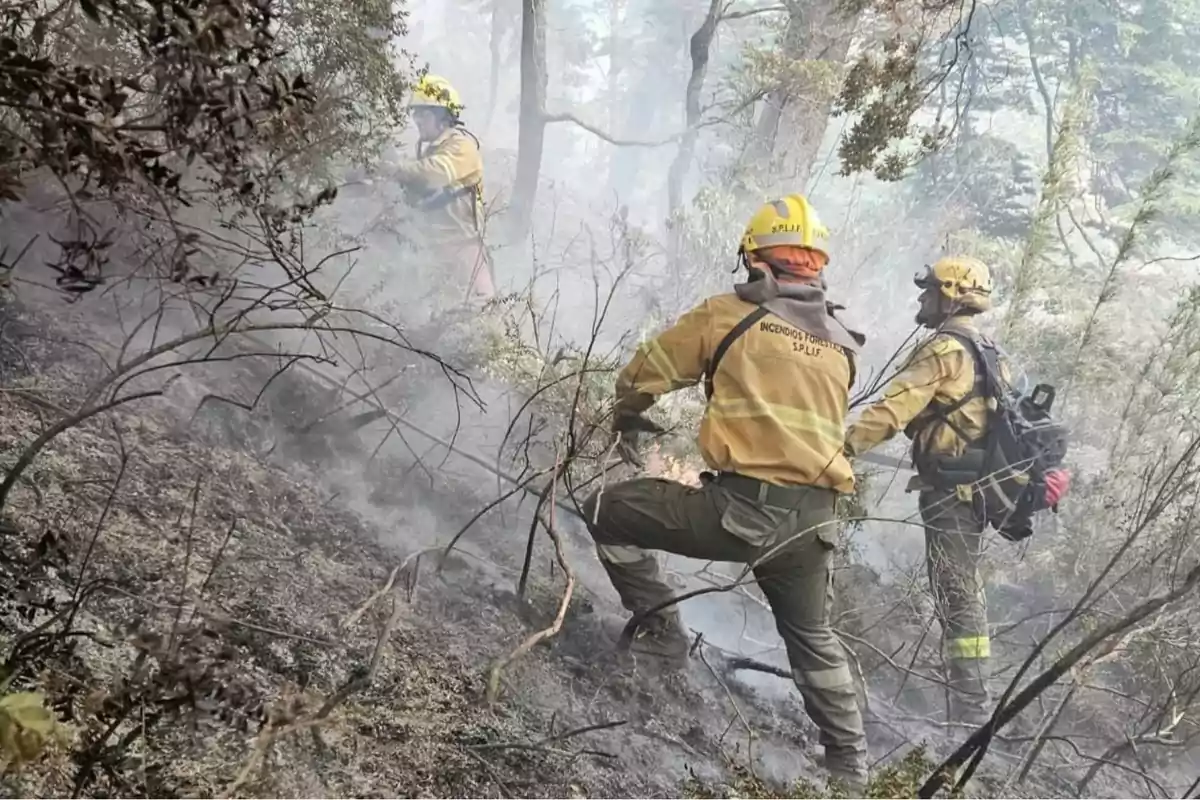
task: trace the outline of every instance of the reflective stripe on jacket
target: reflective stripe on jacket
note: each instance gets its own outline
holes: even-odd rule
[[[397,180],[418,197],[416,207],[426,209],[422,221],[433,238],[478,238],[481,232],[483,164],[476,140],[462,128],[451,128],[425,146],[419,159],[397,166]]]
[[[847,493],[854,490],[853,472],[842,451],[851,369],[850,360],[840,347],[814,337],[770,313],[733,342],[720,361],[700,428],[699,448],[710,469],[734,472],[779,485],[811,485]],[[649,408],[660,395],[699,383],[720,341],[756,307],[731,293],[710,298],[681,317],[673,326],[640,346],[632,360],[619,374],[616,386],[617,414],[637,414]]]

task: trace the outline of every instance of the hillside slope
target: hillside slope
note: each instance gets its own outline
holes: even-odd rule
[[[485,515],[438,573],[436,555],[412,556],[447,539],[487,503],[490,483],[451,468],[426,476],[394,459],[356,470],[296,459],[286,445],[264,449],[253,433],[275,428],[270,402],[250,413],[226,406],[206,419],[165,399],[126,406],[63,433],[39,457],[11,495],[3,527],[3,641],[17,686],[42,690],[71,729],[69,742],[32,767],[5,777],[10,791],[26,794],[213,796],[226,793],[289,796],[672,796],[743,777],[750,728],[755,774],[778,786],[820,774],[809,760],[811,727],[786,683],[775,679],[771,692],[725,677],[720,651],[703,646],[683,676],[663,676],[612,651],[622,618],[580,528],[564,523],[569,554],[582,582],[559,635],[506,668],[499,703],[483,702],[487,666],[553,618],[564,585],[561,572],[548,570],[550,545],[539,542],[527,599],[513,594],[528,529],[528,508]],[[90,370],[86,349],[67,344],[97,335],[66,315],[49,320],[8,306],[3,330],[0,456],[7,466],[84,383]],[[275,397],[292,399],[316,390],[297,377]]]

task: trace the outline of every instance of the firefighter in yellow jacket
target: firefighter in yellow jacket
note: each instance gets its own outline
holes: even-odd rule
[[[410,109],[419,139],[416,159],[397,168],[396,177],[415,207],[421,212],[418,217],[418,234],[449,279],[462,286],[466,300],[483,301],[495,296],[490,260],[484,247],[482,227],[482,190],[483,167],[478,141],[461,124],[459,116],[463,108],[457,91],[442,77],[426,74],[414,89]]]
[[[830,561],[836,541],[835,508],[838,496],[854,489],[853,471],[842,450],[849,390],[862,337],[843,327],[826,302],[820,276],[828,258],[816,241],[827,234],[804,196],[790,195],[762,206],[745,229],[739,256],[750,277],[731,293],[710,297],[652,340],[644,342],[617,378],[613,427],[624,455],[635,463],[638,436],[656,427],[641,416],[661,395],[704,381],[708,399],[699,433],[699,448],[711,471],[700,489],[664,479],[640,478],[612,485],[588,498],[582,506],[601,561],[625,607],[635,613],[650,611],[674,596],[660,576],[653,549],[695,558],[750,563],[776,619],[805,708],[818,727],[831,777],[858,788],[864,783],[866,746],[862,718],[845,650],[830,627]],[[650,616],[633,648],[682,667],[689,643],[676,609],[671,606]]]
[[[974,316],[991,308],[992,281],[987,266],[976,258],[957,256],[940,259],[914,280],[921,291],[916,322],[936,332],[917,346],[877,403],[867,408],[847,432],[845,450],[850,457],[862,454],[903,430],[913,442],[913,460],[917,471],[906,490],[919,492],[919,507],[925,529],[927,563],[931,589],[941,624],[950,690],[949,718],[955,721],[979,726],[988,719],[990,702],[986,679],[990,652],[985,593],[979,570],[982,554],[984,525],[975,514],[970,484],[953,484],[938,473],[938,460],[960,456],[968,444],[979,440],[987,431],[988,402],[982,395],[982,379],[973,354],[955,334],[972,338],[981,337]],[[1007,363],[1000,361],[1002,380],[1010,380]]]

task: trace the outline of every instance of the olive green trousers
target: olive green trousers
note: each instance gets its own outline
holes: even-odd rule
[[[791,491],[797,497],[791,508],[769,505],[722,485],[720,477],[699,489],[668,480],[645,478],[617,483],[588,498],[582,506],[600,558],[626,608],[638,614],[670,599],[674,594],[663,581],[651,550],[660,550],[698,559],[750,564],[775,617],[805,709],[818,728],[830,770],[865,775],[866,739],[854,684],[844,648],[829,624],[832,590],[830,563],[836,536],[834,491],[800,486]]]
[[[948,715],[952,721],[980,724],[989,714],[990,699],[986,681],[990,650],[985,589],[980,572],[985,527],[977,518],[970,504],[959,498],[953,490],[926,489],[919,494],[919,504],[926,535],[926,556],[930,585],[941,627],[949,690]]]

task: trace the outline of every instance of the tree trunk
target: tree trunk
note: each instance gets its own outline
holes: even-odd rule
[[[504,0],[493,0],[489,40],[490,58],[489,83],[489,96],[484,131],[490,132],[498,102],[499,84],[499,79],[502,68],[504,39],[509,26],[504,18],[508,3]]]
[[[609,0],[609,11],[608,62],[606,96],[608,130],[615,133],[622,130],[620,120],[623,107],[620,76],[624,65],[620,34],[623,5],[622,0]],[[603,150],[606,162],[606,170],[611,182],[616,159],[616,150],[606,146]]]
[[[515,242],[528,236],[531,228],[532,215],[538,187],[546,124],[545,103],[547,79],[544,0],[522,0],[521,71],[521,87],[517,165],[510,212],[509,241]]]
[[[781,46],[787,63],[813,62],[815,75],[806,83],[783,85],[768,93],[744,161],[762,177],[763,188],[803,191],[810,176],[824,136],[829,113],[837,93],[836,82],[821,79],[825,71],[817,62],[841,66],[847,58],[857,17],[847,15],[839,10],[839,0],[821,0],[811,3],[791,3],[791,10]]]
[[[691,166],[699,131],[695,128],[701,120],[700,93],[703,87],[710,55],[710,49],[720,17],[721,0],[711,0],[710,6],[703,22],[690,39],[689,48],[692,67],[685,93],[685,124],[687,131],[683,137],[668,173],[668,215],[673,216],[682,206],[683,183]]]

